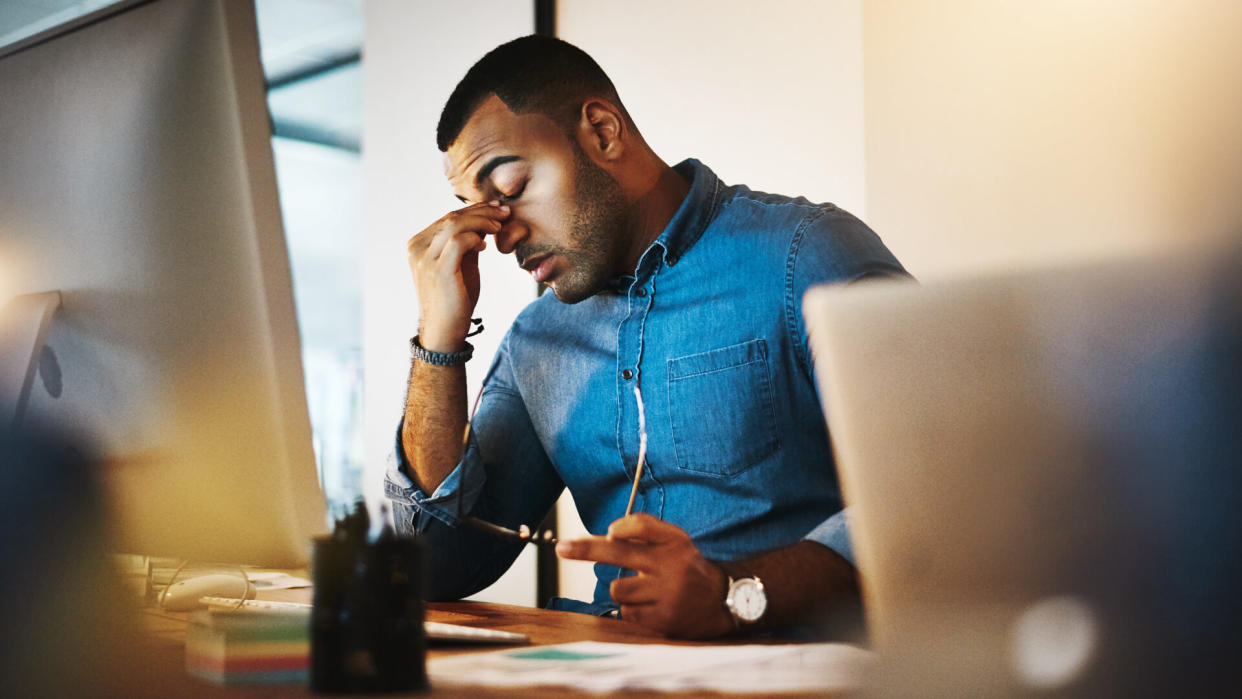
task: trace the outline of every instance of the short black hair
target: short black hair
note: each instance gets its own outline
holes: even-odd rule
[[[454,142],[475,110],[492,93],[515,113],[537,112],[547,115],[567,131],[576,123],[582,102],[589,97],[602,97],[615,101],[618,108],[624,111],[614,85],[598,64],[585,52],[568,42],[547,36],[529,35],[507,42],[490,51],[472,66],[456,87],[443,108],[437,128],[437,146],[443,153]]]

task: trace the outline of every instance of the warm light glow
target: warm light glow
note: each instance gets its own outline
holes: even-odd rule
[[[9,257],[4,250],[0,249],[0,308],[2,308],[17,294],[16,281],[16,275]]]

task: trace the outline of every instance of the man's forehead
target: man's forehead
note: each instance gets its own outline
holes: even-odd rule
[[[456,190],[474,186],[470,174],[486,161],[486,155],[517,146],[523,133],[516,128],[518,117],[496,95],[490,95],[476,108],[456,139],[444,153],[443,160],[445,174]]]
[[[457,195],[469,199],[468,194],[476,191],[478,174],[499,158],[524,160],[537,153],[547,153],[568,148],[569,142],[566,134],[551,117],[536,111],[515,114],[504,102],[494,95],[490,95],[473,113],[456,140],[447,149],[443,162],[446,176]]]

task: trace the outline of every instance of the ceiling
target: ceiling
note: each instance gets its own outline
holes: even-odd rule
[[[112,4],[114,0],[3,0],[0,4],[0,46],[4,46],[75,18],[107,5]]]
[[[256,0],[263,66],[270,85],[269,102],[275,133],[280,136],[358,151],[360,146],[362,122],[362,79],[360,62],[363,37],[363,0]]]
[[[359,149],[362,119],[361,54],[363,35],[363,0],[256,0],[262,60],[269,85],[269,104],[275,135],[355,151]],[[0,0],[0,47],[114,3],[116,0]]]

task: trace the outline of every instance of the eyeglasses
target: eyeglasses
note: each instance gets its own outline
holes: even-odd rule
[[[517,531],[476,517],[463,514],[462,493],[464,489],[459,486],[457,496],[457,517],[460,522],[477,531],[500,538],[535,545],[555,545],[559,540],[550,529],[536,531],[526,524],[521,524]],[[462,469],[466,468],[466,454],[472,429],[472,423],[482,397],[482,388],[480,388],[472,407],[463,432],[460,464]]]
[[[473,529],[496,537],[533,545],[555,545],[559,540],[549,528],[537,531],[524,523],[516,530],[475,517],[462,514],[462,490],[459,486],[457,497],[457,517],[459,521]],[[639,435],[639,452],[634,479],[625,514],[629,516],[632,512],[645,464],[648,438],[645,423],[645,409],[640,389],[636,384],[634,390],[638,411]],[[476,397],[463,432],[460,464],[465,468],[467,451],[474,418],[481,400],[482,388]]]

